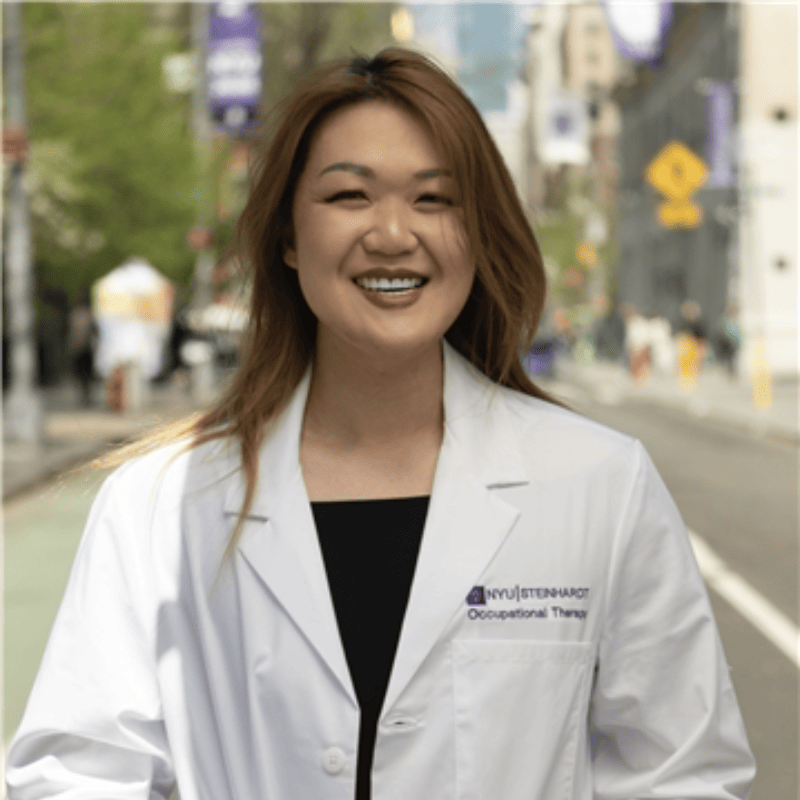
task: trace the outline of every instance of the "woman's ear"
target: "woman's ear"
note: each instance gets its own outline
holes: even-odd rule
[[[296,249],[292,245],[287,243],[284,247],[283,252],[283,259],[285,264],[291,268],[297,270],[297,256]]]
[[[283,250],[282,254],[284,263],[297,271],[298,266],[297,253],[294,243],[294,238],[291,224],[284,223],[283,228],[283,233],[281,238]]]

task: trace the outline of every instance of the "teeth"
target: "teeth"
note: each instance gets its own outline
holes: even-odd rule
[[[372,278],[364,277],[356,279],[356,283],[361,287],[370,291],[389,292],[401,292],[413,290],[424,284],[425,280],[421,278]]]

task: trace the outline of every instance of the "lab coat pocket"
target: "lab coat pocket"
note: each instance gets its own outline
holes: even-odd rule
[[[458,800],[565,800],[571,796],[579,744],[585,741],[585,726],[595,649],[590,642],[483,640],[453,641],[453,669]]]

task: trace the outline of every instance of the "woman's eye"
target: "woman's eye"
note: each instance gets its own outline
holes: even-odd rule
[[[454,205],[452,198],[447,195],[441,194],[429,193],[420,196],[417,200],[418,203],[450,206]]]
[[[365,193],[361,190],[342,190],[326,198],[325,202],[329,203],[333,203],[344,200],[359,200],[366,199]]]

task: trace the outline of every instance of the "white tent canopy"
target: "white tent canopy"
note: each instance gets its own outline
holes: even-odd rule
[[[174,290],[170,281],[144,259],[132,256],[93,285],[94,306],[100,335],[95,365],[100,374],[107,375],[117,366],[133,362],[138,364],[144,377],[151,378],[158,374],[162,366],[164,348],[169,332]]]

